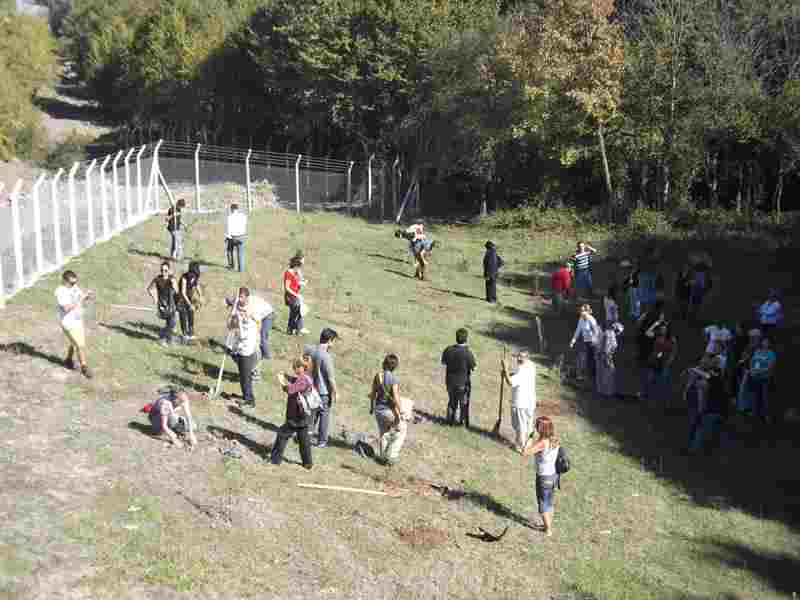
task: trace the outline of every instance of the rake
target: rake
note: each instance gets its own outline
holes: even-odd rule
[[[225,349],[219,370],[219,372],[215,387],[212,394],[210,395],[210,399],[215,399],[219,396],[224,370],[225,361],[232,342],[233,331],[229,330],[226,338]],[[230,313],[226,322],[226,326],[237,310],[239,297],[237,288],[233,305]]]
[[[501,372],[501,378],[499,400],[498,414],[498,418],[492,430],[492,434],[496,437],[499,437],[499,433],[502,420],[503,410],[504,386],[505,379]],[[505,363],[507,352],[507,348],[505,344],[503,346],[503,363]]]

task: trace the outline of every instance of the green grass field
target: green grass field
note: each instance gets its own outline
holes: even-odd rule
[[[111,304],[150,306],[145,290],[167,248],[166,233],[156,219],[89,251],[69,264],[98,298],[87,314],[90,360],[97,377],[89,382],[59,366],[65,347],[56,319],[53,292],[59,276],[50,276],[8,303],[0,329],[0,356],[4,361],[0,399],[0,470],[5,484],[0,492],[0,597],[119,598],[242,598],[534,598],[538,599],[791,598],[800,588],[796,500],[800,484],[791,428],[779,425],[767,435],[737,423],[737,443],[707,458],[681,458],[686,416],[656,414],[635,404],[602,403],[560,384],[555,364],[566,349],[575,323],[572,316],[555,316],[544,296],[553,264],[569,253],[577,237],[589,235],[596,248],[620,247],[614,236],[601,230],[552,232],[441,225],[430,228],[439,242],[428,282],[415,282],[404,241],[392,238],[392,227],[334,215],[263,211],[251,219],[247,274],[225,270],[222,223],[203,220],[192,225],[186,250],[208,266],[202,277],[209,301],[198,317],[199,346],[162,348],[156,344],[156,313],[111,308]],[[271,339],[274,355],[256,389],[256,409],[241,411],[229,398],[239,393],[235,366],[226,361],[225,396],[193,407],[201,428],[199,448],[190,455],[148,435],[142,407],[164,381],[204,390],[213,385],[222,358],[206,341],[224,339],[224,297],[241,285],[248,285],[279,308]],[[556,499],[555,535],[548,540],[525,524],[535,513],[533,466],[489,434],[497,418],[500,358],[504,347],[530,347],[539,366],[537,414],[552,414],[574,465]],[[334,350],[341,399],[334,408],[334,444],[314,453],[315,467],[309,474],[299,467],[297,447],[290,444],[285,465],[275,468],[264,461],[286,406],[274,376],[328,325],[342,335]],[[426,420],[411,426],[400,464],[390,469],[356,456],[340,431],[375,433],[366,398],[370,380],[388,351],[399,354],[401,386]],[[711,309],[729,319],[747,309],[770,280],[791,288],[791,270],[764,272],[765,253],[752,246],[745,251],[716,250],[714,256],[723,281],[715,289]],[[447,406],[439,357],[459,326],[468,327],[479,367],[473,378],[473,431],[446,428],[437,422]],[[290,255],[305,250],[309,338],[286,337],[280,277]],[[484,242],[491,237],[507,263],[499,291],[500,307],[484,303],[481,264]],[[697,325],[679,328],[683,365],[703,349]],[[380,497],[298,488],[299,481],[389,491]],[[468,536],[478,527],[510,533],[499,543],[485,543]],[[595,269],[598,290],[614,275],[614,262],[601,260]],[[631,340],[623,357],[628,391],[635,391]],[[220,452],[235,443],[244,451],[242,460],[225,459]],[[783,380],[791,344],[788,336],[779,347]],[[511,440],[508,389],[501,433]],[[539,349],[534,317],[541,317],[547,348]],[[430,484],[460,490],[445,498]]]

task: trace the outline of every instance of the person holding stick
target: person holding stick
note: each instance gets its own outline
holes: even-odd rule
[[[62,284],[56,289],[55,294],[57,302],[60,325],[69,344],[69,348],[64,363],[65,367],[71,370],[75,369],[74,357],[77,353],[79,367],[82,375],[88,379],[92,378],[93,374],[87,364],[85,346],[85,331],[82,316],[82,304],[94,296],[94,292],[90,290],[85,292],[78,287],[78,277],[72,270],[66,270],[62,275]]]
[[[159,334],[159,343],[164,347],[172,344],[173,333],[176,325],[177,299],[179,292],[177,282],[174,276],[171,272],[169,263],[165,261],[161,263],[161,273],[151,281],[147,291],[157,307],[159,317],[166,322]]]
[[[259,339],[258,332],[258,323],[248,308],[248,303],[250,292],[247,287],[240,287],[236,309],[229,319],[228,328],[233,333],[232,348],[232,357],[237,364],[242,395],[241,405],[255,407],[255,400],[253,390],[253,372],[256,367],[258,358],[257,352]]]
[[[448,347],[443,351],[441,362],[445,367],[445,382],[448,394],[447,420],[449,425],[463,425],[469,428],[469,409],[471,390],[471,383],[470,378],[471,372],[477,367],[475,357],[467,344],[468,334],[466,328],[459,328],[456,332],[456,344]],[[455,420],[458,413],[458,421]]]
[[[515,450],[521,453],[524,448],[533,428],[537,400],[536,393],[536,365],[531,361],[528,351],[520,351],[515,357],[517,365],[514,373],[510,374],[505,360],[501,360],[501,376],[506,384],[510,386],[512,395],[511,404],[512,427],[515,432]]]

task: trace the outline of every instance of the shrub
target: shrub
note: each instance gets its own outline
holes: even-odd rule
[[[50,150],[42,163],[42,167],[51,171],[55,171],[61,168],[68,169],[76,162],[81,162],[87,159],[86,145],[94,141],[93,136],[76,132],[72,132],[64,141],[59,143]]]

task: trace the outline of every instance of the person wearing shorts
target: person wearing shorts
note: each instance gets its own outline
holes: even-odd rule
[[[531,437],[522,452],[523,456],[534,455],[536,467],[536,480],[535,485],[538,508],[542,521],[540,525],[546,536],[552,536],[552,527],[555,489],[558,484],[558,475],[556,471],[556,461],[559,449],[559,439],[555,434],[554,425],[549,417],[543,416],[536,419],[535,429],[538,436],[536,440]]]
[[[87,364],[85,348],[85,331],[82,316],[82,307],[84,302],[93,296],[93,291],[84,291],[77,285],[78,277],[72,270],[66,270],[62,276],[62,284],[56,289],[55,294],[57,302],[59,319],[62,330],[69,343],[69,348],[64,363],[68,369],[72,370],[76,368],[74,360],[76,354],[78,358],[78,364],[81,372],[88,380],[94,376]]]

